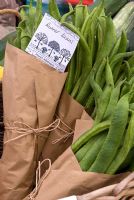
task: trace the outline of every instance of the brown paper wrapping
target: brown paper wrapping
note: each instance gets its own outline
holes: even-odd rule
[[[85,172],[81,171],[81,169],[71,149],[72,148],[68,148],[53,164],[50,171],[48,175],[44,174],[42,178],[40,179],[39,184],[40,186],[36,192],[36,194],[33,199],[36,200],[44,200],[44,198],[48,200],[56,200],[61,198],[70,196],[75,195],[82,195],[90,192],[102,187],[108,186],[109,185],[118,183],[128,175],[128,173],[121,174],[117,175],[113,175],[101,174],[89,172]],[[91,119],[87,120],[85,120],[87,119],[82,117],[82,119],[76,121],[75,131],[74,135],[77,137],[93,125]],[[28,197],[24,199],[28,200]],[[84,115],[86,114],[85,112]]]
[[[64,131],[57,129],[51,132],[48,138],[43,150],[42,157],[43,160],[47,158],[48,158],[51,160],[52,164],[58,157],[60,155],[72,144],[73,138],[73,134],[71,135],[67,135],[71,132],[73,132],[75,125],[76,119],[81,119],[82,115],[86,115],[87,118],[90,119],[87,114],[84,114],[84,108],[69,95],[68,95],[66,91],[64,90],[60,99],[56,112],[56,118],[59,117],[64,124],[65,122],[65,125],[61,123],[60,126],[62,129],[67,131],[68,133],[65,133]]]
[[[38,128],[47,126],[52,123],[56,107],[66,78],[66,74],[60,73],[54,70],[45,64],[44,64],[32,56],[8,44],[6,49],[4,74],[3,85],[4,114],[4,123],[7,128],[6,129],[4,137],[5,142],[12,139],[24,134],[28,133],[29,129],[33,133],[10,142],[4,145],[4,150],[2,158],[0,162],[0,199],[5,200],[22,200],[31,190],[33,186],[33,180],[35,173],[36,162],[41,151],[42,151],[42,147],[47,137],[48,132],[44,131],[41,135],[37,137],[37,134],[32,130]],[[20,128],[24,128],[24,132],[20,131]],[[12,128],[17,125],[16,129]],[[26,127],[30,125],[30,128]],[[37,149],[38,145],[40,147]]]
[[[44,196],[46,200],[56,200],[61,198],[70,196],[75,195],[80,195],[88,193],[101,187],[102,187],[120,182],[123,178],[124,178],[129,174],[122,174],[111,176],[112,175],[101,174],[89,172],[82,172],[76,159],[71,149],[69,148],[53,163],[52,168],[49,174],[44,180],[40,188],[36,197],[35,196],[35,200],[44,200]],[[27,200],[29,199],[24,199]]]

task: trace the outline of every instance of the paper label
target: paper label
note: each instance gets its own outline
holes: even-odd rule
[[[63,26],[59,22],[49,15],[46,12],[39,26],[29,44],[27,48],[26,47],[26,52],[27,52],[35,56],[51,66],[52,67],[62,72],[64,72],[66,68],[66,67],[70,60],[75,50],[79,40],[79,36],[67,28]]]
[[[58,200],[77,200],[77,197],[75,196],[71,196],[69,197],[68,197],[60,199]]]

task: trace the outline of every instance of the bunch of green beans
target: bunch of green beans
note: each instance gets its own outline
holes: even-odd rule
[[[16,39],[11,43],[15,46],[23,50],[25,50],[33,36],[41,21],[43,16],[42,13],[42,0],[37,0],[36,7],[36,9],[33,5],[33,0],[30,0],[30,4],[29,5],[25,5],[20,8],[21,10],[20,9],[21,20],[18,25],[17,30]]]

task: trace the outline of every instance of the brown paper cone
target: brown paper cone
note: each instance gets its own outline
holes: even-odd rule
[[[57,72],[45,64],[44,64],[32,56],[8,44],[6,50],[5,63],[3,86],[4,114],[4,122],[6,131],[4,137],[4,142],[10,141],[4,145],[4,150],[2,158],[0,164],[0,199],[5,200],[22,200],[31,190],[33,186],[33,179],[35,175],[35,170],[36,162],[38,159],[37,154],[39,155],[42,145],[45,141],[48,133],[43,128],[42,134],[37,141],[38,130],[36,129],[40,128],[45,127],[52,123],[55,110],[61,92],[66,78],[66,74],[61,73]],[[17,139],[13,139],[21,135],[23,136]],[[40,146],[40,147],[37,153],[37,147]]]
[[[111,176],[112,175],[101,174],[89,172],[82,172],[78,163],[71,149],[69,147],[53,164],[51,170],[47,177],[44,180],[39,189],[38,193],[34,199],[37,200],[44,200],[44,196],[46,200],[56,200],[64,197],[76,195],[80,195],[85,194],[102,187],[120,182],[123,178],[127,176],[129,174],[123,174]],[[28,200],[28,197],[27,199],[24,200]]]
[[[44,200],[44,196],[46,200],[54,200],[59,199],[65,197],[76,195],[80,196],[81,195],[86,194],[97,189],[110,185],[118,183],[125,178],[128,174],[128,173],[121,174],[117,175],[111,175],[103,174],[88,172],[83,172],[80,167],[78,162],[75,157],[74,153],[72,152],[71,148],[68,148],[53,164],[51,168],[51,170],[48,175],[44,174],[42,178],[40,180],[38,184],[38,190],[35,190],[35,191],[34,195],[32,192],[33,198],[35,200]],[[82,116],[82,120],[78,120],[76,121],[75,132],[76,138],[81,134],[80,129],[84,132],[89,128],[91,127],[93,123],[91,119],[87,116],[85,112],[83,112]],[[24,199],[28,200],[28,198]]]
[[[68,133],[67,133],[59,129],[57,129],[51,132],[44,147],[42,155],[43,159],[49,158],[51,160],[52,164],[58,157],[60,155],[72,144],[73,138],[73,134],[71,135],[67,134],[71,132],[73,132],[75,125],[76,119],[80,119],[83,113],[84,109],[81,105],[77,102],[69,95],[68,95],[66,91],[64,90],[60,99],[56,112],[56,117],[58,117],[60,118],[62,122],[61,122],[60,126],[63,130],[67,131]],[[65,124],[65,125],[63,124],[64,122]]]

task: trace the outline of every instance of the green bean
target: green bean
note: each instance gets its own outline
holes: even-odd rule
[[[119,46],[118,53],[125,53],[126,52],[127,44],[127,37],[125,32],[123,30],[121,37],[120,45]],[[123,59],[124,58],[120,58],[118,61],[118,62],[115,66],[111,66],[114,68],[113,73],[114,79],[114,81],[115,83],[117,79],[120,71],[121,66]]]
[[[36,7],[36,19],[34,14],[34,20],[35,18],[34,23],[34,33],[36,31],[39,25],[40,24],[43,17],[42,12],[42,0],[37,0]],[[29,15],[29,17],[30,17],[30,16]],[[31,18],[31,20],[32,20],[32,19]],[[33,21],[32,22],[33,24]]]
[[[103,35],[103,31],[100,25],[98,23],[98,50],[99,52],[102,47],[103,43],[103,38],[104,40]]]
[[[85,30],[86,30],[88,25],[90,24],[92,20],[92,16],[93,16],[97,9],[96,7],[86,18],[83,24],[81,31],[81,32],[84,36]],[[90,22],[90,23],[89,24],[89,22]],[[85,38],[86,40],[86,37]]]
[[[91,12],[89,16],[86,20],[86,21],[83,25],[82,29],[82,33],[84,36],[86,40],[87,40],[89,29],[92,22],[92,21],[97,20],[97,16],[98,17],[101,15],[102,11],[104,8],[104,2],[101,2],[99,6]]]
[[[82,59],[83,61],[82,55],[82,51],[81,46],[82,45],[78,44],[77,49],[77,56],[76,54],[77,58],[76,60],[78,61],[76,62],[77,68],[75,76],[75,83],[77,83],[77,81],[78,81],[82,71]]]
[[[89,11],[88,6],[84,6],[83,14],[84,20],[83,24],[85,21],[85,20],[89,15]]]
[[[87,109],[89,112],[91,114],[93,110],[95,102],[94,97],[93,91],[92,93],[90,93],[88,97],[86,102],[85,109]]]
[[[119,53],[116,55],[114,57],[111,61],[110,64],[112,70],[114,70],[114,66],[118,63],[120,59],[129,57],[134,55],[134,51],[131,52]]]
[[[84,20],[84,15],[83,14],[84,10],[84,6],[80,6],[79,3],[75,8],[75,27],[79,29],[77,30],[81,30]]]
[[[80,149],[83,145],[89,141],[89,139],[96,135],[97,135],[101,132],[108,129],[110,125],[110,121],[105,121],[103,122],[102,122],[91,128],[91,129],[87,131],[76,140],[72,145],[72,149],[74,153]]]
[[[90,77],[89,78],[90,84],[93,90],[94,96],[95,94],[95,99],[98,100],[102,94],[102,90],[100,86],[98,86],[100,85],[96,83],[94,78],[95,76],[94,70],[92,69],[90,73]]]
[[[128,60],[128,62],[131,68],[132,67],[134,66],[134,55],[132,55]]]
[[[68,74],[65,86],[66,90],[70,95],[72,91],[74,86],[74,80],[76,68],[76,52],[75,52],[70,62],[68,73]]]
[[[59,21],[61,20],[61,16],[57,5],[55,0],[49,0],[48,8],[49,10],[50,15]]]
[[[79,79],[75,85],[75,86],[72,92],[71,91],[71,95],[73,98],[77,98],[76,97],[78,93],[81,81],[81,78],[79,78]]]
[[[98,69],[97,73],[96,74],[96,79],[95,77],[96,83],[97,83],[101,86],[99,87],[103,87],[102,82],[104,69],[105,69],[106,62],[106,58],[104,58],[101,63],[99,68]]]
[[[114,174],[125,160],[126,159],[128,154],[130,151],[131,150],[134,139],[134,131],[133,133],[134,127],[134,112],[132,112],[131,118],[129,124],[125,137],[123,146],[122,147],[116,157],[112,162],[106,172],[109,174]]]
[[[91,64],[92,66],[95,59],[96,53],[96,41],[97,27],[97,21],[95,20],[93,21],[91,22],[93,23],[91,23],[89,31],[87,37],[87,41],[90,51]]]
[[[131,71],[130,66],[128,61],[124,61],[124,62],[126,66],[124,69],[125,73],[127,79],[125,80],[130,80],[130,76],[131,72],[130,69]]]
[[[112,117],[112,113],[113,113],[118,102],[120,95],[120,93],[121,87],[124,82],[125,81],[120,81],[122,82],[118,82],[120,83],[115,87],[111,93],[110,100],[105,113],[103,119],[103,120],[107,120],[111,118]]]
[[[17,32],[16,35],[17,35],[14,41],[13,40],[13,45],[16,47],[21,48],[21,38],[20,40],[21,36],[21,31],[23,30],[19,27],[16,28]]]
[[[119,47],[121,40],[121,35],[119,38],[118,37],[115,45],[111,51],[109,57],[110,62],[112,58],[113,60],[113,58],[118,52]]]
[[[109,64],[109,60],[107,56],[106,70],[106,84],[110,84],[112,87],[113,89],[114,87],[114,83],[113,76],[110,65]]]
[[[69,11],[68,13],[66,13],[61,17],[60,22],[62,23],[66,21],[68,17],[72,15],[73,13],[74,15],[74,10]]]
[[[70,3],[68,3],[69,9],[69,11],[73,11],[74,10],[72,4]]]
[[[77,96],[76,95],[76,100],[83,105],[88,96],[91,91],[90,78],[90,74],[88,74],[88,75],[80,90]]]
[[[96,140],[92,146],[86,153],[87,154],[83,154],[83,159],[79,162],[81,163],[79,163],[82,170],[83,171],[87,171],[90,167],[96,158],[99,152],[101,147],[103,144],[106,137],[106,133],[104,134],[100,133],[98,136],[98,138],[96,138]]]
[[[77,28],[73,25],[66,22],[63,22],[62,25],[65,26],[71,30],[75,33],[80,37],[80,41],[82,48],[86,51],[84,53],[88,55],[90,55],[90,52],[86,41],[83,36]],[[89,67],[90,65],[90,59],[89,61]]]
[[[112,90],[113,90],[114,86],[113,78],[111,69],[107,58],[106,69],[105,75],[106,79],[106,86],[102,94],[98,100],[99,104],[96,114],[96,115],[95,119],[94,124],[99,123],[103,118],[108,106]]]
[[[96,61],[93,67],[94,67],[96,71],[96,73],[98,69],[103,58],[108,56],[110,52],[114,45],[116,39],[115,30],[112,19],[109,17],[107,18],[106,19],[106,25],[105,36],[103,44],[101,51],[98,51],[97,54]],[[112,37],[112,41],[111,39]]]
[[[112,85],[106,85],[106,89],[105,87],[103,94],[102,92],[102,95],[98,101],[99,101],[99,105],[97,110],[96,112],[96,116],[94,121],[94,125],[95,125],[102,121],[103,118],[107,108],[110,98],[112,90]]]
[[[113,160],[121,143],[124,133],[127,124],[128,116],[129,104],[128,99],[128,95],[124,95],[119,101],[115,109],[115,111],[112,117],[111,124],[110,128],[109,129],[107,137],[96,159],[92,166],[91,165],[90,171],[95,172],[101,173],[105,173],[109,166]]]
[[[89,141],[76,152],[75,156],[77,159],[79,163],[83,158],[83,157],[89,149],[91,149],[93,144],[95,143],[97,138],[98,138],[98,134],[97,136],[92,137]]]

